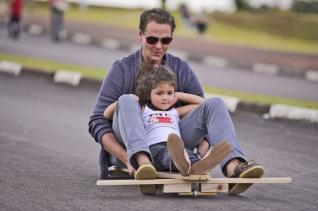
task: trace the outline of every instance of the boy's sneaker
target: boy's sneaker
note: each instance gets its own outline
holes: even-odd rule
[[[181,139],[180,137],[175,134],[171,133],[168,137],[167,146],[168,150],[175,165],[179,171],[182,176],[188,176],[190,171],[191,162],[190,162],[188,154],[185,149],[184,147],[184,143]]]
[[[261,178],[264,172],[264,170],[262,166],[258,164],[254,161],[249,161],[247,162],[241,163],[236,166],[234,170],[234,174],[230,177],[233,178]],[[247,190],[252,184],[244,184],[239,183],[235,184],[229,184],[229,194],[232,195],[237,195]]]
[[[148,163],[147,164],[143,164],[139,166],[139,167],[135,173],[135,178],[136,180],[147,179],[155,179],[157,178],[157,174],[156,170],[152,164]],[[148,195],[155,195],[156,193],[156,185],[140,185],[140,190],[143,194]]]
[[[199,174],[206,174],[216,166],[224,159],[225,159],[228,154],[231,150],[231,145],[224,141],[214,145],[213,148],[209,149],[203,158],[196,162],[192,165],[190,170],[190,174],[198,175]]]

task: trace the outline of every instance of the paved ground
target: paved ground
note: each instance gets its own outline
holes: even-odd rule
[[[249,158],[264,164],[266,171],[266,176],[290,176],[294,179],[292,184],[276,185],[256,185],[240,196],[232,197],[225,195],[209,198],[205,197],[197,198],[179,197],[172,195],[144,196],[140,194],[137,187],[97,187],[96,182],[99,173],[97,163],[99,147],[90,137],[87,131],[87,122],[98,92],[97,86],[91,86],[83,84],[78,88],[54,84],[51,79],[47,77],[24,74],[17,78],[9,75],[0,74],[0,206],[2,210],[119,210],[307,210],[316,210],[318,205],[317,180],[318,169],[315,161],[318,155],[318,127],[313,125],[282,121],[264,120],[258,115],[246,113],[237,113],[233,117],[242,146]],[[211,173],[217,176],[221,173],[217,170]]]

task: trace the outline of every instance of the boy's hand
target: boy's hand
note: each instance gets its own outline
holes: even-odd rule
[[[176,104],[178,101],[178,100],[180,93],[179,92],[175,92],[174,103],[172,104]]]

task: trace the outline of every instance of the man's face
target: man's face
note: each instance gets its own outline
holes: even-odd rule
[[[154,21],[152,21],[147,24],[145,32],[140,32],[140,41],[142,45],[142,54],[144,62],[154,64],[160,64],[164,55],[168,48],[171,41],[172,41],[171,26],[168,24],[159,24]]]

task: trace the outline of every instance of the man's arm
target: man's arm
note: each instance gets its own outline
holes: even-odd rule
[[[134,55],[128,56],[114,62],[109,71],[102,84],[93,113],[90,117],[89,124],[89,131],[95,141],[103,145],[103,149],[104,149],[123,162],[129,169],[130,164],[126,162],[127,157],[127,153],[123,147],[118,143],[114,144],[117,140],[113,133],[112,126],[112,121],[104,117],[103,114],[106,108],[114,102],[118,100],[120,96],[124,94],[129,93],[133,85],[133,79],[135,75],[135,60],[137,53]]]
[[[89,131],[92,136],[96,142],[101,143],[102,136],[106,133],[112,132],[112,123],[110,119],[106,119],[103,115],[105,109],[119,98],[123,94],[123,90],[122,88],[124,83],[124,79],[123,68],[119,63],[120,62],[115,62],[112,66],[108,74],[104,80],[100,89],[96,104],[93,113],[90,117],[89,124]]]
[[[133,172],[132,168],[127,160],[128,158],[126,150],[120,145],[113,133],[112,127],[112,123],[111,119],[106,119],[103,114],[106,108],[118,99],[123,93],[124,76],[123,71],[123,67],[119,62],[115,62],[112,66],[108,74],[104,80],[100,89],[96,104],[93,113],[90,117],[89,124],[89,131],[92,136],[96,142],[100,143],[106,151],[110,153],[121,161]]]
[[[118,140],[116,138],[113,133],[107,133],[103,135],[102,138],[101,142],[104,149],[108,152],[113,155],[118,159],[124,164],[125,164],[129,171],[129,175],[133,175],[134,171],[135,171],[131,165],[128,159],[128,155],[127,152],[123,146],[119,144]]]

